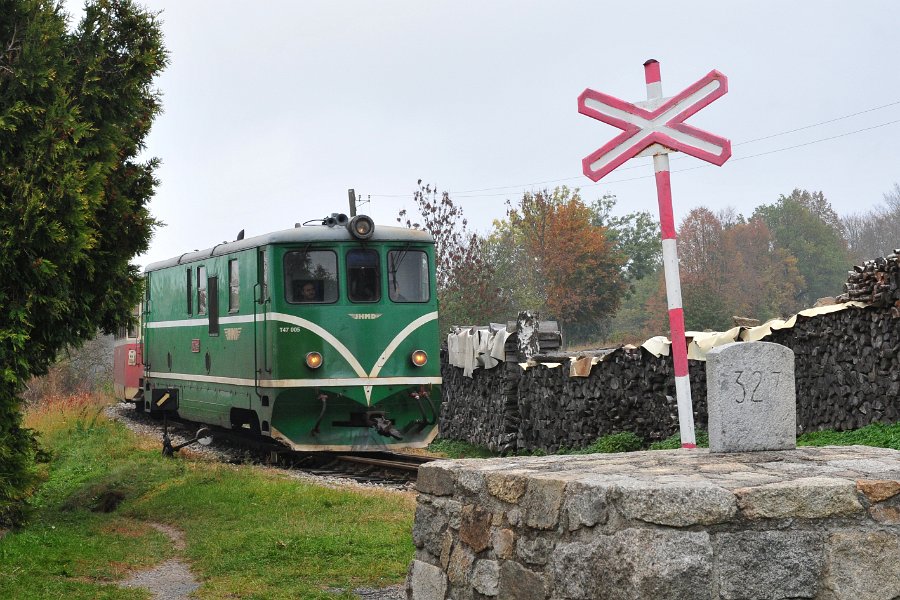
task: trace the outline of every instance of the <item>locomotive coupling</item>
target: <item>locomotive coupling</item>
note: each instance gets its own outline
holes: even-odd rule
[[[385,437],[391,437],[398,440],[402,440],[402,436],[398,430],[393,426],[393,422],[391,420],[378,416],[373,418],[373,423],[377,433]]]

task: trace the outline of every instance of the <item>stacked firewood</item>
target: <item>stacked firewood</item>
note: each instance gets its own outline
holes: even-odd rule
[[[900,420],[900,321],[895,313],[898,307],[871,306],[866,308],[856,308],[808,318],[799,316],[794,328],[775,331],[764,340],[782,344],[791,348],[795,354],[795,367],[798,431],[803,432],[824,429],[848,430],[879,422],[891,423]]]
[[[853,271],[848,272],[848,281],[844,285],[845,293],[837,297],[837,302],[859,301],[878,306],[893,306],[895,310],[895,316],[900,316],[900,249],[895,249],[893,254],[867,261],[861,266],[854,266]]]
[[[518,449],[528,451],[556,451],[562,448],[580,448],[590,444],[599,437],[625,431],[632,432],[645,439],[659,440],[678,431],[674,378],[670,357],[657,357],[640,348],[619,348],[605,356],[603,361],[594,366],[587,377],[571,377],[568,359],[556,367],[553,356],[534,357],[538,364],[522,373],[518,391],[521,418],[518,433]],[[692,388],[705,391],[705,363],[690,361],[690,376]],[[699,393],[694,398],[695,419],[700,427],[706,427],[705,393]]]
[[[500,452],[525,451],[556,451],[562,448],[579,448],[588,445],[601,436],[629,430],[646,439],[660,440],[678,431],[676,400],[671,358],[655,356],[643,349],[619,348],[603,351],[604,360],[591,368],[588,377],[570,376],[569,356],[549,353],[534,356],[529,367],[524,369],[513,359],[495,368],[476,370],[471,377],[464,377],[462,369],[444,363],[440,431],[443,438],[464,440]],[[705,362],[690,361],[690,376],[694,393],[695,422],[702,428],[706,425]]]
[[[595,351],[604,359],[579,376],[570,375],[569,355],[552,351],[557,348],[541,340],[539,353],[532,356],[527,370],[517,364],[523,360],[514,335],[507,340],[507,359],[498,369],[476,370],[472,378],[464,377],[462,369],[444,364],[440,429],[442,437],[465,440],[500,451],[553,451],[587,446],[600,436],[627,430],[649,441],[664,438],[678,431],[672,357],[656,357],[645,350],[626,347]],[[900,422],[900,249],[890,256],[867,261],[850,272],[845,293],[835,299],[839,302],[858,301],[868,305],[810,317],[798,316],[794,327],[775,330],[762,341],[779,343],[794,350],[798,433],[823,429],[850,430],[874,423]],[[705,429],[707,421],[705,362],[689,361],[689,367],[696,427]]]
[[[476,369],[470,377],[465,376],[462,369],[448,364],[442,351],[442,405],[439,426],[442,438],[462,440],[484,447],[496,452],[506,452],[516,449],[516,442],[520,421],[517,389],[522,370],[516,362],[505,362],[492,369]]]
[[[493,368],[477,368],[467,377],[464,370],[449,364],[447,350],[442,351],[442,404],[439,428],[442,438],[461,439],[497,452],[505,453],[517,451],[521,417],[519,395],[519,382],[523,372],[520,365],[535,353],[557,351],[563,341],[556,321],[541,321],[537,314],[523,311],[517,320],[508,322],[505,329],[512,334],[505,341],[504,348],[505,360]],[[495,331],[496,324],[491,324],[490,330]]]

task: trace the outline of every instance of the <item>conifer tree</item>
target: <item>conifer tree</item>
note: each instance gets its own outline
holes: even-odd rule
[[[45,373],[59,351],[94,337],[98,328],[109,334],[125,322],[140,296],[140,278],[130,259],[147,248],[154,223],[146,206],[154,191],[156,159],[142,160],[139,155],[153,120],[160,110],[160,97],[151,85],[167,61],[157,17],[128,0],[96,0],[88,3],[82,22],[70,32],[60,5],[50,0],[0,0],[0,525],[22,521],[24,502],[36,483],[33,465],[35,443],[30,432],[22,426],[20,393],[29,377]]]

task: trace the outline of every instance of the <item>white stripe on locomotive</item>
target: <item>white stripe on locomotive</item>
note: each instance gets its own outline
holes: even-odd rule
[[[368,375],[358,360],[348,348],[331,333],[317,324],[297,316],[280,313],[268,313],[264,320],[289,323],[303,328],[318,335],[332,346],[348,363],[359,377],[358,379],[325,379],[259,380],[259,387],[310,387],[326,385],[363,385],[367,404],[371,402],[372,385],[413,385],[419,383],[441,383],[441,377],[399,378],[377,378],[378,373],[400,344],[414,331],[423,325],[438,318],[438,313],[434,311],[415,319],[396,335],[379,357]],[[179,374],[151,373],[151,377],[169,378],[240,385],[255,385],[257,380],[233,378],[221,378],[208,376]],[[187,319],[174,321],[163,321],[147,323],[148,328],[166,328],[199,326],[208,324],[207,319]],[[219,323],[224,324],[253,322],[255,315],[242,315],[221,318]],[[326,381],[356,382],[354,383],[317,383]],[[281,385],[281,382],[302,382]],[[238,381],[251,383],[233,383]]]

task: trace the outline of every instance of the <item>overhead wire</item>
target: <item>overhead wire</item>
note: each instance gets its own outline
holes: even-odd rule
[[[895,124],[900,123],[900,119],[824,138],[803,143],[746,156],[732,158],[729,162],[735,162],[790,150],[836,139],[864,132]],[[656,178],[654,174],[650,174],[623,179],[619,179],[593,183],[582,186],[582,189],[600,186],[607,186],[639,180],[650,179]],[[467,195],[454,193],[453,198],[467,198],[490,197],[509,195],[507,191],[502,193],[484,194],[475,194]],[[677,173],[712,167],[712,165],[702,164],[695,166],[671,171]]]
[[[821,143],[879,128],[900,123],[900,119],[851,131],[829,137],[794,145],[749,155],[732,158],[729,162],[735,163],[740,161],[794,149]],[[582,189],[604,186],[610,186],[619,183],[625,183],[642,179],[654,179],[657,175],[639,175],[635,177],[630,177],[626,179],[616,179],[609,181],[600,181],[581,186]],[[453,198],[488,198],[496,196],[506,196],[510,192],[501,192],[494,194],[453,194]],[[672,170],[672,173],[682,173],[699,169],[708,169],[714,165],[701,164],[683,169]]]
[[[733,147],[749,144],[795,133],[894,106],[900,105],[900,99],[886,104],[792,129],[744,141],[733,143]],[[492,197],[506,195],[510,192],[484,194],[479,192],[528,188],[541,185],[583,179],[584,175],[553,179],[529,183],[500,186],[468,190],[451,191],[454,198]],[[840,138],[898,123],[900,119],[877,125],[804,143],[746,156],[731,158],[730,163],[794,149]],[[609,181],[604,181],[602,185],[609,185],[653,178],[654,174]],[[372,198],[405,198],[410,195],[406,194],[366,194]],[[617,168],[617,172],[647,167],[641,164]],[[673,171],[674,172],[684,172],[706,167],[709,165],[700,165]],[[598,183],[588,184],[581,187],[594,187],[602,184]],[[677,160],[684,157],[680,156],[673,156],[671,160]]]
[[[746,156],[737,157],[730,160],[731,163],[738,162],[744,160],[791,150],[864,132],[895,124],[900,123],[900,119],[877,125],[803,143]],[[649,174],[630,178],[599,182],[583,185],[581,189],[602,186],[606,186],[639,180],[650,179],[656,178],[654,174]],[[453,194],[453,198],[466,198],[489,197],[507,195],[508,192],[493,194],[483,194],[471,195]],[[712,168],[713,165],[705,164],[700,164],[695,166],[682,169],[673,170],[672,173],[678,173],[706,168]]]

